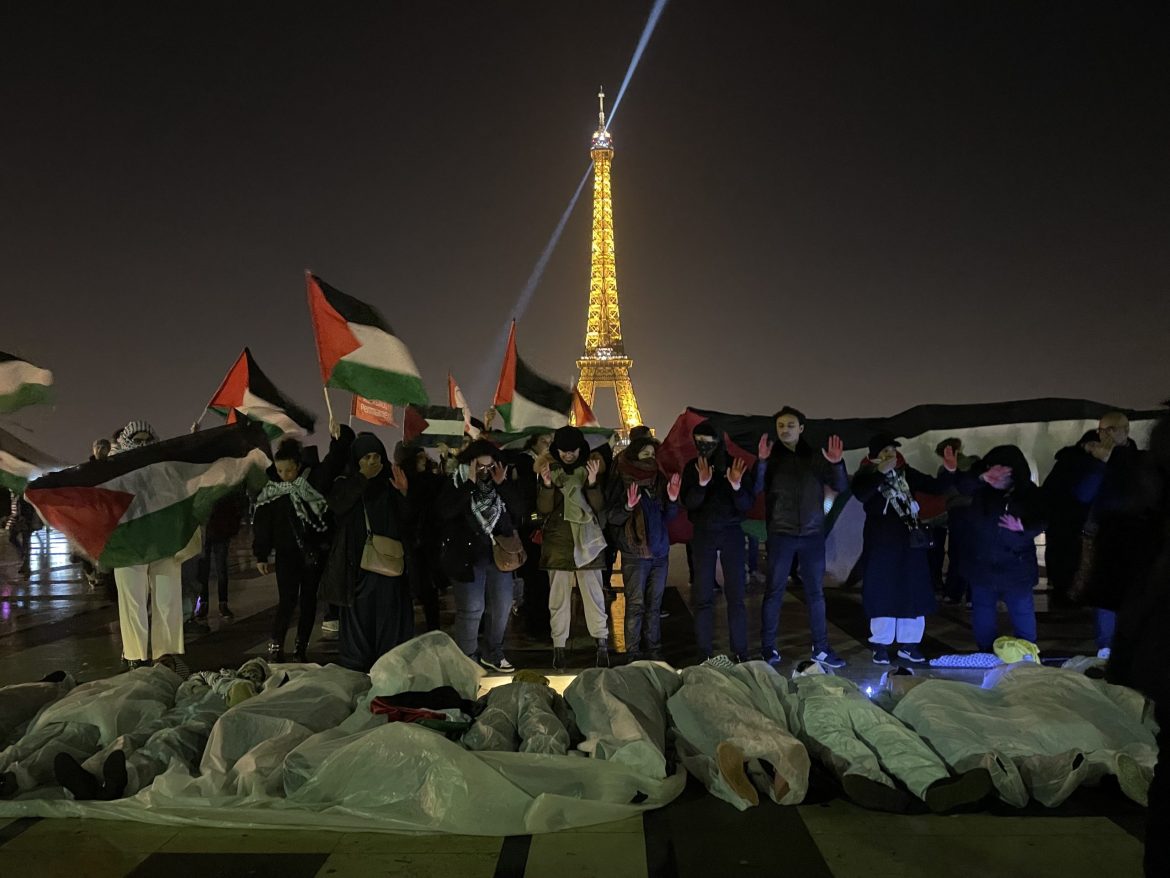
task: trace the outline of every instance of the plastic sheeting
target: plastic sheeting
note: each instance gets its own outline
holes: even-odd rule
[[[0,688],[0,749],[13,742],[22,734],[40,710],[61,698],[74,688],[75,684],[71,677],[67,677],[59,683],[37,682],[11,685]]]
[[[921,799],[932,783],[950,777],[947,767],[918,734],[865,697],[853,682],[837,676],[816,675],[799,677],[794,680],[794,727],[811,751],[840,778],[853,773],[890,787],[895,786],[891,778],[895,778]]]
[[[742,810],[750,806],[728,784],[718,769],[715,750],[721,742],[728,741],[740,749],[749,762],[749,777],[755,786],[780,804],[799,804],[807,793],[810,762],[806,749],[790,731],[779,691],[787,691],[787,682],[765,662],[749,662],[724,670],[702,665],[681,671],[682,686],[666,703],[676,734],[680,757],[687,770],[701,780],[712,794]],[[758,762],[765,762],[787,785],[787,791],[779,799],[768,772]]]
[[[654,662],[642,661],[618,668],[606,669],[589,669],[581,673],[565,690],[564,697],[573,711],[576,722],[585,739],[578,748],[600,759],[620,763],[647,777],[663,779],[668,775],[666,759],[667,701],[682,685],[678,672]]]
[[[894,709],[894,715],[916,730],[957,773],[981,766],[988,768],[1001,799],[1020,808],[1032,797],[1045,806],[1058,806],[1081,784],[1094,783],[1107,774],[1116,775],[1126,796],[1145,805],[1157,749],[1151,732],[1130,709],[1118,709],[1125,693],[1109,692],[1108,685],[1075,672],[1023,663],[993,671],[983,689],[947,680],[929,680],[909,691]]]
[[[550,687],[531,682],[514,682],[492,689],[484,698],[485,706],[472,727],[462,738],[462,742],[469,750],[511,752],[540,753],[563,756],[568,753],[570,740],[563,709],[559,715],[555,706],[559,697]]]

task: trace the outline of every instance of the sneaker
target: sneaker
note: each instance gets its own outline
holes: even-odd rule
[[[201,596],[197,600],[195,609],[193,613],[193,618],[200,620],[208,618],[209,610],[207,603]]]
[[[990,774],[986,768],[977,768],[957,776],[940,779],[929,786],[923,795],[923,799],[932,812],[938,814],[948,813],[957,809],[977,805],[992,792],[993,786]]]
[[[221,602],[219,605],[219,613],[222,619],[226,621],[234,620],[235,617],[227,602]]]
[[[566,652],[566,648],[562,647],[554,647],[553,652],[553,658],[552,662],[554,671],[563,673],[567,669]]]
[[[887,645],[876,644],[872,644],[873,655],[872,660],[874,664],[882,665],[886,665],[890,664],[890,659]]]
[[[847,796],[856,804],[867,809],[895,813],[904,813],[911,806],[911,798],[909,794],[891,785],[887,785],[858,774],[849,773],[842,778],[842,785]]]
[[[925,657],[916,645],[902,645],[897,652],[897,656],[907,661],[917,664],[926,663]]]
[[[729,670],[735,667],[735,662],[724,654],[707,657],[701,664],[718,670]]]
[[[1097,653],[1097,658],[1105,660],[1109,659],[1111,655],[1111,647],[1104,647],[1099,649]]]
[[[268,642],[267,650],[268,660],[278,662],[283,661],[283,648],[282,644],[274,640]]]
[[[299,639],[295,641],[294,654],[297,662],[304,664],[308,663],[307,652],[307,648],[308,644]]]
[[[501,655],[493,659],[481,658],[479,660],[480,665],[490,670],[502,673],[513,673],[516,669],[507,658]]]
[[[846,661],[840,657],[831,649],[817,651],[812,654],[812,660],[826,667],[836,669],[842,668],[846,666]]]
[[[339,620],[335,619],[331,620],[327,619],[322,621],[321,626],[321,630],[323,634],[330,634],[335,635],[339,634]]]
[[[668,618],[671,614],[667,611],[664,610],[659,612],[659,618],[662,619]]]
[[[761,653],[761,659],[773,667],[780,664],[782,660],[780,653],[775,649],[770,650],[763,650]]]

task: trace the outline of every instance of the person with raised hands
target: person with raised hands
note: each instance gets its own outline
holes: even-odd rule
[[[830,436],[825,448],[817,453],[804,437],[806,418],[799,410],[786,405],[774,415],[776,442],[765,434],[759,440],[755,491],[765,495],[768,576],[761,611],[761,657],[774,666],[781,661],[776,642],[783,599],[794,559],[798,564],[810,621],[813,660],[831,668],[839,668],[847,664],[832,650],[828,639],[823,582],[826,566],[825,543],[825,510],[826,490],[838,494],[848,489],[849,481],[843,458],[843,442],[838,436]]]
[[[684,467],[681,482],[681,497],[694,529],[691,545],[694,570],[692,602],[698,649],[703,660],[714,656],[713,632],[716,564],[721,561],[724,575],[723,591],[726,598],[730,648],[737,661],[746,661],[749,655],[744,597],[745,579],[745,542],[741,525],[754,503],[756,478],[751,465],[743,458],[729,456],[717,428],[709,421],[702,421],[691,431],[698,455]]]

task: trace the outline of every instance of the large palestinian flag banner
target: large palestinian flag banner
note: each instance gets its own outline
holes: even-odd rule
[[[428,398],[413,357],[403,342],[396,336],[383,316],[372,306],[338,290],[309,272],[305,272],[309,307],[314,329],[323,384],[344,389],[369,399],[400,405],[412,404],[427,405]]]
[[[186,435],[46,475],[30,483],[24,494],[43,520],[66,535],[92,559],[109,568],[144,564],[176,555],[190,543],[198,527],[207,521],[218,500],[243,486],[258,490],[266,479],[268,438],[260,424],[249,421]]]
[[[238,413],[260,423],[271,441],[288,436],[302,438],[313,431],[315,423],[314,416],[281,393],[259,367],[247,346],[230,370],[208,404],[208,408],[227,418],[228,423],[235,423]]]
[[[0,351],[0,413],[9,413],[26,406],[46,401],[50,398],[53,379],[52,373],[13,355]]]
[[[516,327],[513,320],[493,405],[504,421],[504,432],[524,432],[536,428],[553,430],[568,424],[573,407],[573,392],[533,372],[517,354]]]
[[[441,443],[451,446],[459,446],[462,442],[467,426],[464,419],[464,413],[460,408],[436,406],[407,406],[404,411],[403,426],[403,441],[425,446],[435,446]]]

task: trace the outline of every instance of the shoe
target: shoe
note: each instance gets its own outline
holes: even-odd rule
[[[659,616],[660,619],[664,619],[669,617],[670,613],[667,611],[660,611]]]
[[[734,664],[743,664],[752,660],[749,656],[741,654],[736,654],[734,657]]]
[[[608,668],[610,665],[607,640],[600,637],[597,641],[596,668]]]
[[[897,656],[907,661],[917,664],[926,663],[925,657],[916,645],[902,645],[897,652]]]
[[[890,659],[887,645],[876,644],[872,644],[873,655],[872,660],[874,664],[882,665],[886,665],[890,664]]]
[[[142,660],[126,660],[127,669],[131,671],[143,667],[149,667],[151,664],[149,660],[144,659]]]
[[[297,662],[302,663],[308,663],[307,652],[307,643],[299,639],[295,642],[294,653]]]
[[[200,620],[208,619],[209,611],[207,604],[207,602],[201,597],[197,599],[195,609],[193,613],[193,618]]]
[[[219,613],[222,619],[226,621],[230,621],[234,620],[235,616],[226,602],[221,602],[219,605]]]
[[[840,657],[831,649],[817,651],[812,654],[812,660],[825,667],[836,669],[842,668],[846,666],[846,661]]]
[[[932,812],[938,814],[948,813],[957,809],[978,804],[990,794],[993,786],[990,774],[985,768],[977,768],[957,776],[940,779],[929,786],[923,795],[923,799]]]
[[[554,647],[553,652],[553,660],[552,662],[554,671],[563,672],[567,669],[566,656],[566,649],[563,647]]]
[[[272,639],[268,644],[267,650],[268,660],[279,662],[284,660],[283,649],[282,644]]]
[[[746,758],[742,750],[728,741],[722,741],[716,747],[716,759],[720,774],[735,794],[743,800],[754,806],[759,805],[759,795],[747,776],[745,769]]]
[[[102,799],[108,801],[123,798],[128,781],[125,750],[114,750],[106,760],[103,766],[103,790]]]
[[[185,634],[209,634],[211,631],[209,624],[193,617],[184,620],[184,630]]]
[[[321,630],[323,634],[330,634],[335,635],[339,634],[339,620],[335,619],[331,620],[326,619],[321,622]]]
[[[0,799],[5,799],[9,798],[17,793],[19,789],[16,777],[13,772],[6,771],[0,773]]]
[[[663,655],[661,650],[657,648],[651,648],[646,654],[645,658],[651,661],[663,661]]]
[[[777,650],[773,649],[771,650],[763,650],[761,653],[762,660],[774,667],[780,664],[782,660],[780,653]]]
[[[478,663],[482,666],[490,670],[502,673],[513,673],[517,669],[503,656],[501,655],[493,659],[480,658]]]
[[[53,766],[55,781],[70,792],[76,801],[93,801],[103,798],[103,791],[102,786],[95,777],[84,769],[75,757],[67,753],[59,752],[54,759]]]
[[[1109,659],[1111,655],[1111,647],[1104,647],[1099,649],[1097,653],[1097,658],[1105,660]]]
[[[729,670],[735,667],[735,663],[725,655],[720,654],[706,658],[701,664],[718,670]]]
[[[841,782],[847,797],[863,808],[894,813],[904,813],[910,807],[911,797],[905,792],[899,789],[857,774],[846,774]]]

